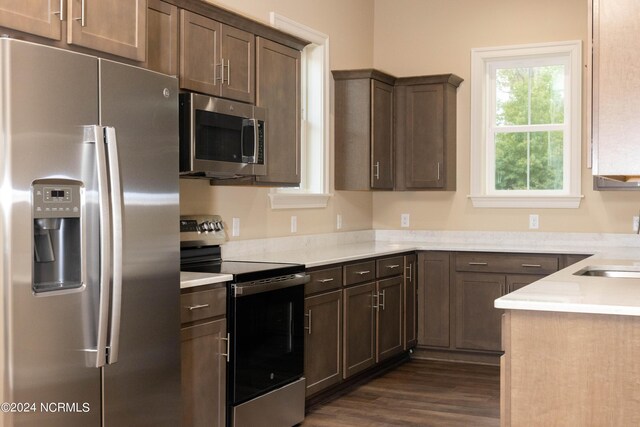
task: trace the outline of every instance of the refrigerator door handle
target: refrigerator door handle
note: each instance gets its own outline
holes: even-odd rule
[[[118,362],[121,313],[122,288],[123,242],[123,214],[122,191],[120,176],[118,150],[116,131],[114,127],[105,127],[105,140],[107,148],[109,170],[112,222],[112,262],[113,267],[111,301],[111,322],[108,343],[108,356],[107,363],[112,364]]]
[[[100,216],[100,262],[99,287],[100,285],[98,310],[97,345],[95,352],[95,367],[102,367],[106,364],[107,337],[109,322],[110,285],[111,277],[111,251],[110,247],[111,241],[111,225],[108,186],[107,163],[104,139],[104,128],[97,125],[85,127],[85,141],[94,143],[96,156],[99,206]]]

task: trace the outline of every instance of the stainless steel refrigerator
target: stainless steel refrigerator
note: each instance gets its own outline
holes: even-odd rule
[[[0,41],[0,284],[0,404],[2,427],[178,426],[180,422],[179,245],[178,147],[178,90],[176,78],[86,55],[2,37]]]

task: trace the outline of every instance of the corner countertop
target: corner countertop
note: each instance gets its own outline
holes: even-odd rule
[[[495,300],[495,308],[504,309],[583,313],[640,316],[640,278],[624,278],[583,276],[573,274],[587,267],[592,266],[626,269],[640,272],[640,249],[626,249],[622,251],[610,251],[600,253],[581,261],[509,294]]]
[[[194,287],[207,285],[220,283],[221,284],[232,280],[233,276],[229,274],[204,273],[190,272],[180,272],[180,288],[183,289]]]

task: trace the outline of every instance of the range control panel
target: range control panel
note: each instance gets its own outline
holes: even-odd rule
[[[222,218],[218,215],[195,215],[191,216],[180,216],[180,238],[182,247],[191,246],[218,245],[223,244],[226,240],[225,227]]]

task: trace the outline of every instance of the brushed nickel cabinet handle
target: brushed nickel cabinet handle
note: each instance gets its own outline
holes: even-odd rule
[[[412,280],[412,264],[408,264],[410,265],[406,267],[407,272],[408,271],[407,279],[410,283]]]
[[[308,335],[311,335],[312,333],[312,311],[313,310],[309,309],[307,314],[305,314],[305,317],[308,317],[308,327],[303,328],[308,330]]]
[[[221,353],[220,355],[226,358],[227,362],[227,364],[230,360],[230,335],[231,334],[227,333],[226,338],[219,338],[222,340],[226,341],[226,353]]]
[[[468,265],[473,266],[486,266],[489,264],[486,262],[469,262]]]
[[[64,21],[64,0],[60,0],[59,2],[59,6],[60,8],[59,12],[55,12],[52,14],[57,15],[58,15],[60,21]]]
[[[440,181],[441,177],[440,162],[438,162],[437,165],[437,180]]]
[[[539,264],[528,264],[524,263],[520,265],[525,268],[540,268],[543,267]]]
[[[354,274],[363,275],[368,274],[371,272],[369,271],[359,271],[354,273]]]
[[[378,306],[384,310],[385,308],[385,300],[386,302],[385,294],[385,290],[382,290],[382,292],[378,294]]]
[[[400,265],[387,265],[386,268],[390,269],[394,269],[400,267]]]
[[[227,63],[227,85],[230,85],[230,61],[228,58]]]
[[[327,278],[325,279],[318,279],[317,281],[321,283],[325,283],[334,281],[334,278]]]
[[[201,304],[199,305],[189,306],[185,307],[190,311],[192,311],[194,310],[206,308],[210,306],[209,304]]]
[[[372,305],[372,309],[374,309],[378,310],[379,308],[379,294],[374,292],[372,295],[372,299],[374,298],[376,299],[376,303]]]
[[[380,169],[380,163],[379,161],[374,164],[375,171],[374,174],[374,178],[378,180],[380,179],[380,173],[379,175]]]
[[[74,20],[79,21],[80,21],[81,25],[81,27],[85,27],[86,25],[86,20],[85,15],[86,17],[85,8],[86,10],[85,1],[87,0],[81,0],[81,16],[78,18],[74,18]]]
[[[221,58],[221,63],[215,65],[214,70],[214,82],[220,80],[222,85],[223,83],[224,85],[224,67],[225,67],[223,58]],[[216,76],[217,68],[221,66],[220,77],[218,77]]]

